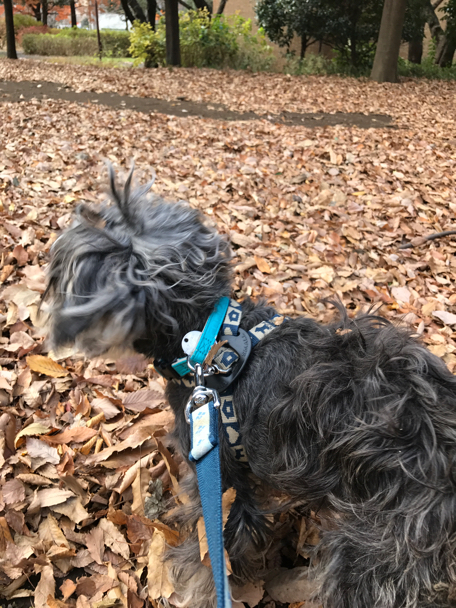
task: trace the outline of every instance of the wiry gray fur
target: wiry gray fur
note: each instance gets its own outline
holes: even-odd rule
[[[251,470],[236,462],[221,432],[223,486],[236,488],[236,496],[225,530],[225,540],[236,581],[260,577],[273,537],[265,504],[258,490],[281,491],[296,505],[333,516],[332,530],[324,533],[314,556],[321,584],[319,598],[325,608],[448,608],[456,603],[456,380],[443,363],[403,330],[372,314],[351,321],[341,308],[341,321],[324,327],[309,319],[289,320],[267,336],[256,346],[240,379],[234,385],[234,401]],[[53,247],[46,298],[51,310],[50,338],[57,345],[77,342],[89,354],[101,352],[114,345],[130,344],[147,355],[171,359],[182,356],[181,339],[190,330],[201,329],[218,297],[229,294],[231,279],[228,247],[215,231],[204,225],[201,215],[183,203],[171,204],[147,195],[145,189],[130,191],[130,179],[122,195],[116,191],[112,177],[114,206],[105,206],[96,212],[83,208],[72,227],[61,236]],[[188,528],[188,540],[170,553],[174,582],[184,604],[196,608],[214,608],[214,592],[209,570],[201,562],[195,528],[201,512],[195,481],[190,477],[188,492],[193,502],[176,515],[179,526]],[[169,382],[166,392],[176,417],[176,439],[185,457],[189,450],[189,435],[183,412],[190,390]],[[242,327],[247,330],[273,313],[269,307],[244,301]]]
[[[182,315],[193,309],[210,312],[220,293],[229,294],[229,245],[216,232],[205,225],[199,212],[182,202],[170,205],[158,197],[147,195],[152,183],[142,188],[131,190],[132,171],[129,176],[123,192],[118,193],[111,168],[111,197],[115,205],[105,205],[96,211],[85,206],[78,207],[73,225],[53,244],[48,286],[44,299],[51,307],[50,328],[51,345],[56,347],[75,342],[80,349],[90,355],[100,354],[114,346],[134,346],[150,355],[170,356],[180,344],[178,333]],[[194,290],[195,279],[198,283],[198,290]],[[202,317],[198,324],[205,323]]]

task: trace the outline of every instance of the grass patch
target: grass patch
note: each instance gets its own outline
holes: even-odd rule
[[[99,58],[91,56],[52,56],[48,57],[43,57],[42,60],[50,63],[57,64],[84,65],[91,65],[115,68],[129,68],[133,67],[134,59],[126,57],[104,57],[100,60]]]

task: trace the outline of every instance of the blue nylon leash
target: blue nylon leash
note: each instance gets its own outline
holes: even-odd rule
[[[222,503],[222,485],[218,433],[218,415],[217,408],[221,406],[217,391],[204,387],[204,373],[201,366],[215,341],[225,318],[230,302],[229,298],[221,298],[207,322],[197,346],[190,359],[195,371],[195,388],[185,410],[191,428],[191,450],[188,458],[195,462],[208,546],[217,598],[217,608],[232,608],[224,551]]]
[[[217,597],[217,608],[232,608],[224,551],[222,509],[222,488],[218,439],[218,413],[213,401],[191,412],[190,417],[192,444],[190,459],[196,462],[197,477],[203,512],[206,534]]]

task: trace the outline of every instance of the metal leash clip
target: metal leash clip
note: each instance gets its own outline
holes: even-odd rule
[[[202,365],[197,363],[194,367],[194,375],[195,387],[190,398],[185,407],[185,414],[187,423],[190,423],[190,415],[192,411],[212,401],[215,408],[220,408],[220,401],[218,393],[215,389],[212,389],[205,386],[204,378],[205,374]]]

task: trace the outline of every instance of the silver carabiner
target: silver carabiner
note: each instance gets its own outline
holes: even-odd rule
[[[207,404],[211,401],[213,401],[215,409],[220,407],[220,401],[219,396],[216,390],[204,386],[204,374],[202,366],[200,364],[196,364],[194,370],[195,387],[190,398],[185,407],[185,414],[187,423],[190,423],[190,415],[194,408],[197,408]]]

